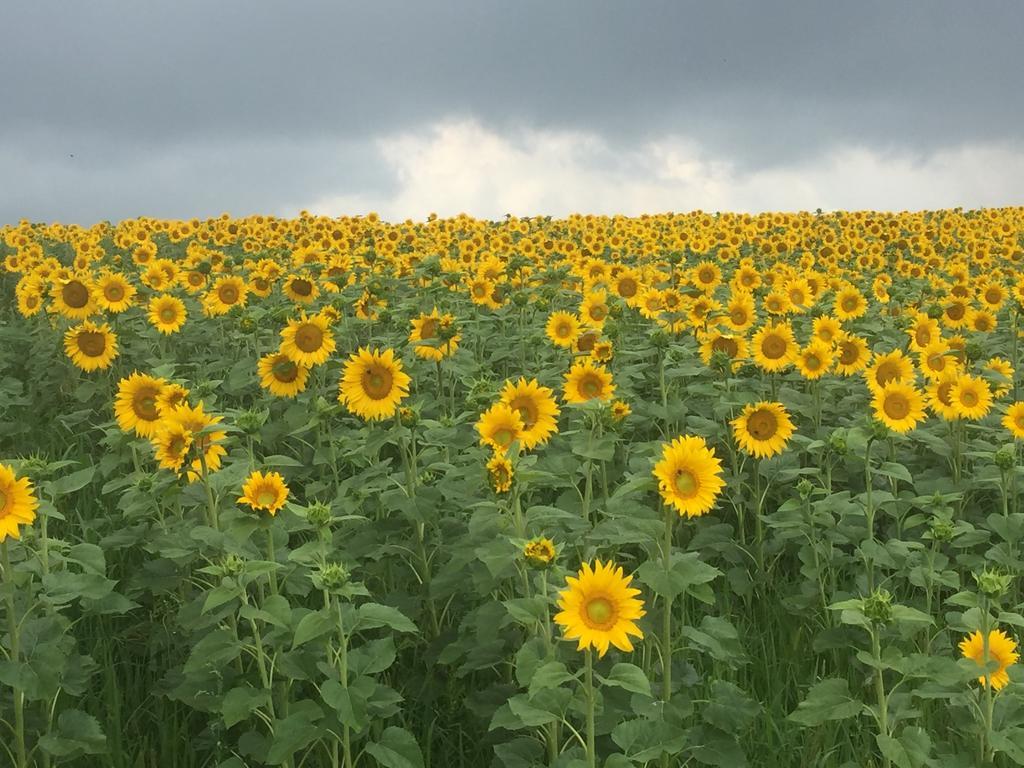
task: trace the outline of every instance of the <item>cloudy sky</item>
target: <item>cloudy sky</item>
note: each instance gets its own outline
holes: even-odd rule
[[[173,217],[309,211],[337,215],[377,211],[390,220],[467,212],[479,216],[662,211],[869,208],[901,209],[1024,204],[1024,2],[922,0],[637,2],[597,0],[462,0],[449,2],[305,0],[88,0],[4,0],[0,19],[0,224],[23,218],[85,223],[143,215]]]

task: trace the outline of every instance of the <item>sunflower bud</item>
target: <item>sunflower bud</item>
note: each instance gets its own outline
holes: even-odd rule
[[[997,600],[1006,594],[1012,582],[1013,578],[1010,574],[1003,574],[991,569],[986,569],[980,574],[975,574],[975,579],[981,592],[990,599]]]
[[[814,484],[806,478],[802,478],[797,485],[797,490],[801,498],[805,500],[809,498],[814,488]]]
[[[248,410],[239,414],[237,418],[237,426],[246,434],[252,436],[257,435],[269,417],[269,411],[263,410]]]
[[[658,328],[651,332],[650,336],[652,344],[657,348],[663,349],[668,347],[671,341],[671,336],[662,329]]]
[[[952,540],[956,533],[954,524],[950,519],[936,515],[932,519],[929,524],[930,535],[933,540],[942,543],[946,543]]]
[[[256,321],[249,315],[243,315],[239,321],[239,327],[243,332],[250,333],[256,329],[257,325]]]
[[[546,569],[552,564],[557,555],[557,551],[554,544],[550,539],[544,538],[536,538],[531,540],[524,546],[523,555],[530,566],[539,569]]]
[[[402,425],[408,428],[414,427],[418,422],[418,413],[412,408],[403,406],[399,410],[400,421]]]
[[[315,528],[321,530],[329,527],[332,519],[332,513],[329,506],[318,501],[310,504],[306,511],[306,520]]]
[[[892,594],[887,590],[880,588],[874,591],[871,595],[863,600],[863,613],[869,620],[876,624],[886,624],[892,619]]]
[[[245,565],[245,561],[240,557],[232,553],[225,556],[221,563],[221,569],[224,576],[229,577],[236,577],[244,571]]]
[[[871,425],[872,433],[872,437],[877,440],[882,440],[888,438],[890,434],[889,428],[883,423],[874,418]]]
[[[998,450],[993,455],[995,465],[1002,471],[1006,471],[1012,469],[1016,463],[1016,459],[1014,446],[1010,445],[1005,445]]]
[[[845,456],[848,450],[847,434],[845,429],[836,429],[831,434],[829,438],[829,446],[832,452],[840,456]]]
[[[315,574],[314,582],[319,582],[318,586],[330,592],[336,592],[344,588],[349,583],[350,575],[346,568],[340,563],[333,562],[322,565]]]

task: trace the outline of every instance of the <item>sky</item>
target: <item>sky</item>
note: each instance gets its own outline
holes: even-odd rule
[[[716,0],[712,1],[504,0],[413,1],[269,0],[3,0],[0,17],[0,225],[26,219],[84,224],[140,216],[183,218],[262,213],[289,216],[304,210],[331,216],[377,213],[390,220],[467,213],[479,217],[735,210],[889,209],[1024,205],[1024,4],[1015,0],[857,0]]]

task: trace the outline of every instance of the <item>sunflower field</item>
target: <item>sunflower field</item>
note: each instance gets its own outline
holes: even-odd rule
[[[1016,662],[1024,621],[1024,405],[1020,375],[1024,304],[1024,208],[968,211],[706,214],[477,220],[466,216],[388,223],[375,216],[123,221],[86,227],[23,222],[0,231],[0,766],[138,768],[476,768],[698,766],[963,768],[1024,765],[1024,673]]]

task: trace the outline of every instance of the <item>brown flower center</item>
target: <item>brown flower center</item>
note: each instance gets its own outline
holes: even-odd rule
[[[159,316],[162,321],[166,323],[170,323],[177,319],[177,312],[173,306],[167,305],[160,310]]]
[[[857,345],[853,342],[846,341],[841,343],[840,348],[840,362],[844,365],[852,365],[859,359],[859,351]]]
[[[272,365],[272,373],[276,380],[283,383],[292,383],[298,378],[298,366],[291,360],[286,358],[284,359],[279,359]]]
[[[883,412],[893,420],[901,420],[906,418],[910,411],[910,403],[907,397],[901,393],[891,393],[886,395],[883,404]]]
[[[237,287],[232,284],[227,284],[221,286],[218,290],[218,296],[222,303],[230,305],[236,303],[239,299],[239,292]]]
[[[119,302],[124,299],[125,293],[124,288],[120,284],[114,283],[105,287],[104,291],[104,295],[107,300],[111,302]]]
[[[369,367],[362,375],[362,386],[367,396],[374,400],[380,400],[385,398],[391,393],[393,385],[393,377],[390,371],[382,367],[374,365]]]
[[[978,405],[980,399],[977,393],[973,390],[968,389],[960,392],[960,402],[966,407],[970,408]]]
[[[292,281],[291,286],[292,292],[301,296],[308,296],[312,294],[313,287],[310,281],[303,279],[297,279]]]
[[[77,345],[81,352],[87,356],[92,357],[98,357],[104,354],[106,347],[106,338],[105,334],[95,331],[81,331],[77,337]]]
[[[763,441],[771,439],[777,433],[778,427],[778,421],[776,415],[769,410],[765,409],[760,409],[753,412],[747,419],[747,430],[756,440]]]
[[[579,390],[588,400],[598,396],[602,390],[602,382],[595,374],[587,374],[579,381]]]
[[[294,340],[295,345],[303,352],[310,353],[317,351],[322,347],[324,339],[323,333],[319,327],[311,323],[307,323],[299,326],[295,333]]]
[[[637,282],[633,278],[627,277],[620,280],[618,286],[618,292],[621,297],[626,298],[631,298],[636,295],[638,288]]]
[[[89,292],[87,287],[81,282],[77,280],[71,280],[62,289],[62,298],[65,304],[74,309],[81,309],[87,305],[89,298]]]
[[[147,389],[136,393],[133,398],[132,404],[133,410],[136,416],[146,421],[154,421],[158,419],[159,415],[156,398],[157,394],[155,390]]]
[[[786,340],[777,334],[769,334],[764,339],[762,343],[762,352],[765,357],[771,360],[775,360],[781,358],[786,354],[787,348],[787,344]]]

